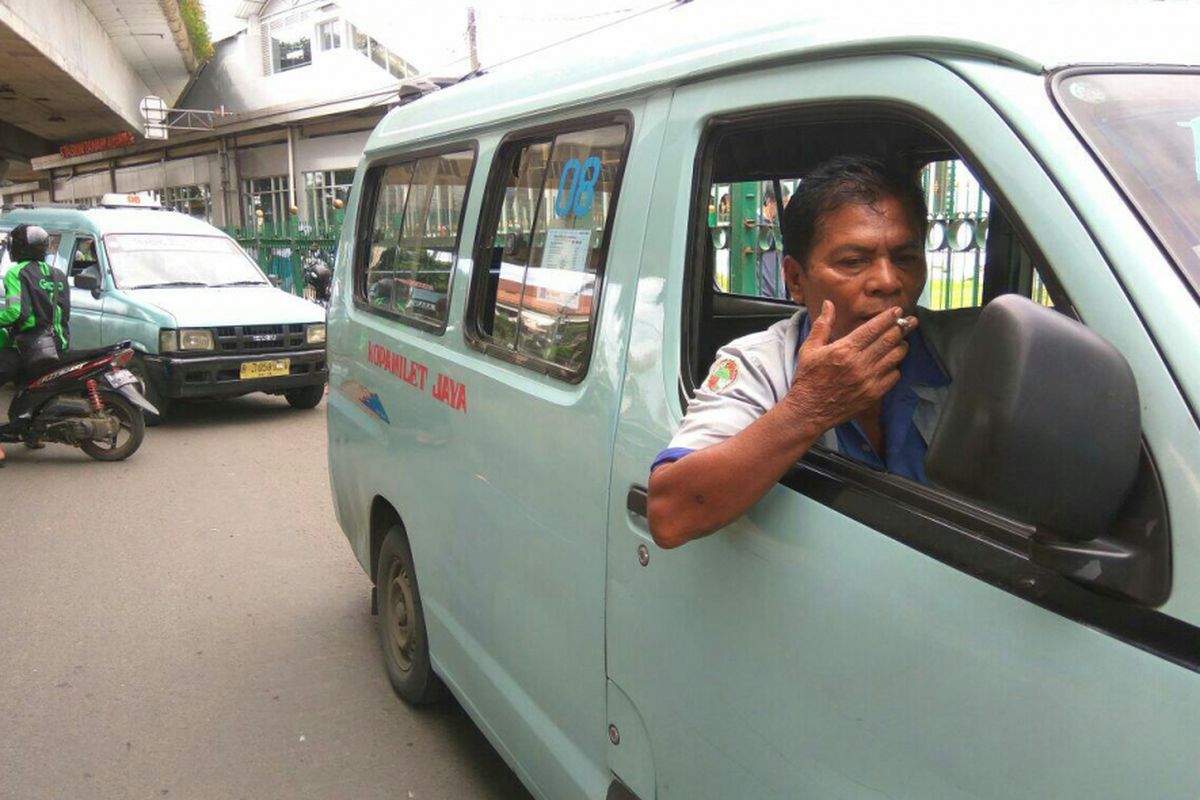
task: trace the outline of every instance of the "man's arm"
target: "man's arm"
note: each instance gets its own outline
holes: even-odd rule
[[[5,297],[3,305],[0,309],[0,327],[9,326],[21,319],[22,303],[22,291],[20,283],[20,274],[21,270],[19,265],[13,264],[4,276],[3,283]]]
[[[56,301],[59,311],[59,324],[64,348],[69,347],[69,329],[71,305],[70,300],[70,286],[65,273],[57,268],[53,268],[57,284]]]
[[[782,400],[743,430],[721,442],[689,454],[675,462],[663,464],[653,472],[649,484],[648,516],[651,534],[661,547],[672,548],[720,529],[748,511],[826,431],[877,405],[883,396],[899,379],[899,366],[907,350],[903,332],[895,323],[901,312],[899,308],[887,309],[835,343],[828,341],[834,318],[834,308],[827,300],[799,352],[795,380]]]

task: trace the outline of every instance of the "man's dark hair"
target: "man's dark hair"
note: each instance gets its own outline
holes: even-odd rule
[[[915,228],[923,237],[926,227],[925,197],[916,178],[874,157],[861,155],[835,157],[819,165],[800,181],[783,212],[781,227],[785,255],[792,256],[805,270],[813,246],[820,232],[820,225],[825,216],[850,203],[863,204],[874,207],[886,198],[895,197],[905,207]]]

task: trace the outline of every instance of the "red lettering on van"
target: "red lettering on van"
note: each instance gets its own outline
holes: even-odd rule
[[[433,390],[434,398],[452,408],[467,413],[466,385],[453,380],[440,372],[437,376],[437,382]]]
[[[401,354],[392,351],[386,347],[372,342],[368,342],[367,351],[367,359],[370,364],[385,371],[390,373],[402,381],[422,391],[425,387],[428,371],[428,367]]]

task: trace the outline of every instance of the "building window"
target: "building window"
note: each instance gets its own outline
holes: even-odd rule
[[[341,201],[342,209],[346,205],[355,173],[354,169],[304,173],[304,183],[308,207],[309,222],[318,230],[328,229],[334,225],[338,217],[335,201]]]
[[[372,37],[359,30],[352,25],[348,25],[350,39],[355,50],[398,79],[403,79],[421,74],[417,68],[395,54]]]
[[[256,212],[261,211],[263,229],[267,231],[281,231],[286,224],[289,201],[288,182],[286,176],[273,176],[265,178],[253,179],[243,182],[244,207],[244,223],[247,228],[254,229],[259,218]]]
[[[334,19],[322,22],[317,25],[317,37],[321,51],[327,51],[340,48],[341,47],[343,27],[340,20]]]
[[[205,221],[211,221],[211,198],[210,189],[208,184],[168,187],[165,191],[163,198],[163,205],[174,210]]]
[[[294,13],[274,20],[264,25],[264,39],[267,73],[274,74],[311,65],[312,59],[311,27],[308,13]]]

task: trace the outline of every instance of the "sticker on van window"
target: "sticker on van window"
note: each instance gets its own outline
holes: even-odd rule
[[[586,268],[592,236],[591,230],[569,229],[558,228],[547,231],[541,265],[544,268],[566,271],[583,272]]]
[[[723,358],[713,366],[705,383],[707,389],[716,393],[720,393],[736,382],[739,374],[739,366],[737,361],[731,358]]]
[[[556,216],[565,217],[569,215],[582,216],[590,212],[595,199],[595,187],[601,175],[601,160],[596,156],[591,156],[581,163],[579,159],[573,158],[564,162],[558,185],[554,208]]]

